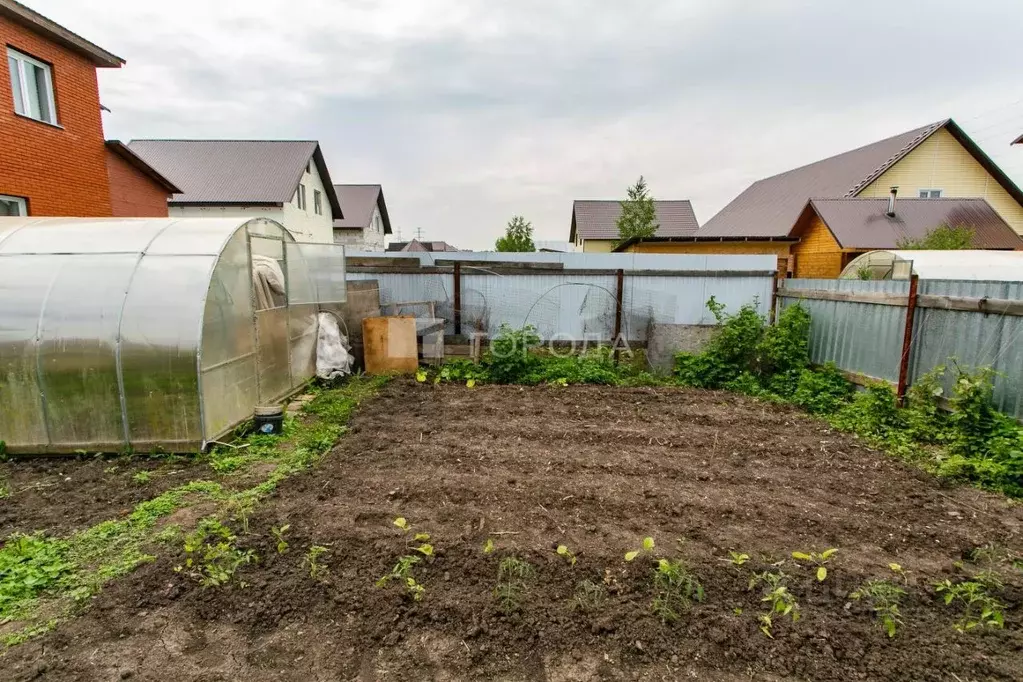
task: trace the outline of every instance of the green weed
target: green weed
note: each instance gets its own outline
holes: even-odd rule
[[[591,612],[596,611],[603,607],[607,597],[607,592],[606,588],[603,584],[586,579],[579,582],[576,587],[573,599],[573,603],[575,607],[583,611]]]
[[[897,628],[903,624],[899,607],[901,601],[905,594],[904,590],[885,580],[868,580],[865,584],[850,594],[850,598],[857,600],[865,600],[869,605],[889,638],[894,638]]]
[[[241,550],[236,546],[237,536],[215,517],[208,517],[200,521],[196,530],[186,537],[184,546],[186,557],[185,566],[177,568],[198,581],[203,588],[223,586],[232,580],[240,567],[257,560],[254,550]]]
[[[271,528],[271,533],[276,541],[276,549],[278,554],[285,554],[288,550],[289,544],[284,537],[290,528],[290,524],[285,524],[279,527],[275,527]]]
[[[786,584],[788,576],[779,571],[775,573],[767,572],[755,574],[750,579],[748,589],[752,590],[760,584],[764,585],[761,601],[770,604],[769,612],[759,615],[760,629],[765,635],[772,638],[773,617],[780,617],[789,616],[794,624],[800,617],[799,605],[796,599],[788,589]]]
[[[567,562],[573,567],[576,563],[577,559],[575,555],[570,550],[566,545],[558,545],[556,549],[556,553],[560,556],[564,557]]]
[[[704,598],[704,587],[681,559],[672,560],[659,559],[653,573],[653,584],[656,594],[652,605],[654,613],[665,623],[675,623],[689,608],[693,601],[702,602]]]
[[[625,561],[630,562],[634,560],[642,553],[647,552],[647,553],[652,552],[655,548],[655,543],[653,538],[648,536],[643,539],[642,542],[641,549],[628,551],[625,555]]]
[[[979,576],[971,581],[962,581],[954,583],[948,579],[934,585],[935,591],[941,595],[946,606],[958,605],[962,610],[961,616],[953,626],[961,633],[979,627],[1004,628],[1003,604],[993,597],[989,591],[991,584],[990,576]]]
[[[143,470],[135,473],[132,477],[133,482],[137,484],[143,485],[149,483],[151,480],[152,476],[151,472]]]
[[[308,569],[310,577],[315,580],[320,580],[326,576],[329,572],[328,567],[319,560],[328,551],[326,547],[319,545],[313,545],[308,548],[304,559],[304,563]]]
[[[390,572],[377,580],[376,586],[380,588],[386,587],[393,580],[398,581],[405,589],[405,594],[414,601],[420,601],[425,593],[425,587],[418,582],[413,573],[413,567],[421,561],[420,557],[412,555],[407,555],[399,558],[397,562]]]
[[[527,584],[534,574],[534,569],[532,565],[525,561],[513,556],[502,559],[498,567],[498,578],[494,593],[502,613],[509,614],[520,610],[527,588]]]

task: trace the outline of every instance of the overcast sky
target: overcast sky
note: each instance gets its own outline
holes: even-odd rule
[[[270,138],[319,139],[335,183],[382,183],[394,227],[407,239],[420,227],[425,238],[446,240],[462,248],[489,249],[511,215],[522,214],[534,223],[537,239],[567,239],[573,198],[621,198],[626,186],[643,173],[657,198],[692,200],[701,225],[754,180],[946,117],[954,117],[1018,184],[1023,180],[1023,146],[1008,147],[1023,130],[1023,19],[1018,0],[779,1],[757,0],[559,2],[555,0],[175,0],[22,0],[39,11],[128,61],[121,70],[99,70],[107,137]]]

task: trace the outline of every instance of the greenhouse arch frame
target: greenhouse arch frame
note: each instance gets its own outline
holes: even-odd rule
[[[10,453],[55,453],[131,451],[195,452],[224,437],[252,415],[256,406],[277,403],[315,376],[317,312],[346,300],[344,253],[340,245],[298,243],[283,226],[269,219],[205,218],[113,219],[53,218],[0,218],[0,439]]]

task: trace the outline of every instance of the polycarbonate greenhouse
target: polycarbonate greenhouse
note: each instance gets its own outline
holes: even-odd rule
[[[314,376],[317,339],[317,314],[325,304],[344,302],[346,293],[343,248],[332,244],[299,244],[281,224],[265,219],[197,218],[173,219],[0,218],[0,439],[11,453],[60,453],[122,450],[192,452],[222,437],[252,415],[256,405],[274,404]]]

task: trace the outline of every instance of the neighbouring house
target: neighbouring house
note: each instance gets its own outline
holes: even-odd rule
[[[344,245],[348,249],[360,251],[385,251],[386,235],[392,234],[391,225],[381,185],[345,184],[334,187],[344,211],[344,217],[333,221],[333,242]]]
[[[867,198],[811,199],[795,222],[791,234],[797,239],[791,250],[795,271],[799,277],[836,278],[854,258],[869,251],[900,248],[905,241],[920,239],[939,226],[968,228],[973,231],[972,248],[978,250],[1023,250],[1023,240],[986,200],[977,198],[899,198],[893,192],[889,199]]]
[[[616,200],[574,200],[569,239],[582,252],[612,252],[619,241],[619,232],[616,222],[621,214],[621,202]],[[655,237],[680,237],[694,235],[699,228],[690,200],[654,200],[656,220],[659,225]]]
[[[768,253],[778,255],[780,273],[802,277],[820,271],[807,256],[814,235],[823,234],[820,230],[808,232],[800,220],[810,199],[880,198],[886,203],[891,186],[898,186],[901,196],[922,200],[957,198],[982,198],[996,214],[1017,233],[1023,232],[1023,193],[953,120],[947,119],[756,182],[725,207],[697,232],[693,241],[635,243],[623,246],[622,250],[667,252]],[[817,243],[831,253],[833,246],[825,240]]]
[[[111,215],[111,197],[96,70],[100,68],[120,68],[125,61],[19,3],[11,0],[0,0],[0,42],[5,52],[7,68],[0,70],[0,185],[0,216],[20,215],[101,217]]]
[[[106,142],[107,153],[106,157],[111,201],[111,214],[116,217],[168,217],[168,201],[172,195],[183,191],[159,173],[118,140],[110,140]]]
[[[416,239],[406,242],[393,242],[387,245],[387,252],[459,252],[461,250],[443,241],[421,241]]]
[[[144,140],[131,140],[127,147],[161,175],[182,189],[168,201],[170,217],[207,217],[270,218],[284,225],[298,241],[313,243],[334,243],[333,222],[344,215],[318,142],[312,141],[236,140]]]
[[[1019,135],[1021,136],[1019,137],[1013,141],[1012,145],[1019,144],[1023,144],[1023,135]]]

